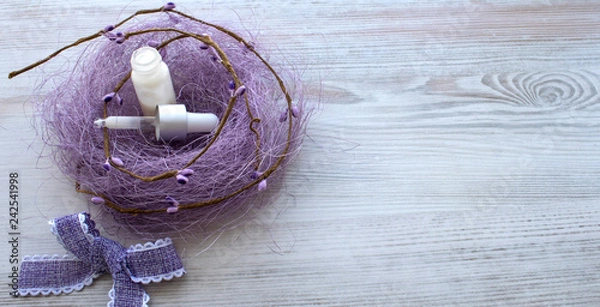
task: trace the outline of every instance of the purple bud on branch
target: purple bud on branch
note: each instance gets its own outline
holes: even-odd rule
[[[108,32],[104,34],[106,35],[105,36],[111,41],[115,41],[117,37],[116,34],[115,34],[112,32]]]
[[[214,47],[212,47],[210,48],[213,54],[213,56],[211,57],[213,61],[219,62],[223,62],[222,61],[221,57],[217,51]]]
[[[168,2],[168,3],[164,5],[163,9],[166,10],[172,10],[176,8],[176,5],[172,2]]]
[[[261,181],[258,185],[258,191],[263,191],[267,189],[267,180],[265,179]]]
[[[105,204],[105,200],[103,198],[95,196],[91,198],[91,202],[96,205],[103,205]]]
[[[117,37],[115,40],[115,41],[117,44],[121,44],[125,41],[125,37]]]
[[[251,174],[250,178],[253,180],[255,180],[259,178],[262,174],[261,172],[255,171]]]
[[[119,158],[115,157],[111,157],[110,159],[112,163],[120,167],[124,166],[124,165],[123,161]]]
[[[288,118],[288,109],[287,109],[281,113],[279,118],[279,122],[285,122]]]
[[[172,214],[178,212],[179,207],[177,206],[174,206],[167,208],[166,212],[167,210],[167,214],[168,213]]]
[[[103,96],[102,100],[106,103],[110,102],[115,97],[116,93],[115,92],[111,92],[109,93],[104,96]]]
[[[298,107],[297,106],[293,106],[291,110],[292,112],[292,116],[296,118],[300,115],[300,111]]]
[[[229,81],[228,85],[228,89],[233,91],[234,89],[235,91],[235,82],[233,81]]]
[[[179,206],[179,202],[173,198],[169,196],[167,196],[166,199],[168,203],[172,206]]]
[[[105,26],[103,30],[105,32],[109,32],[115,29],[114,25],[110,24],[110,25]]]
[[[194,170],[187,168],[186,169],[180,170],[178,173],[178,174],[188,177],[194,174]]]
[[[121,107],[123,104],[123,100],[117,92],[114,98],[116,100],[116,104],[117,102]]]
[[[110,92],[112,93],[109,93],[104,96],[103,96],[102,100],[106,103],[113,101],[113,99],[120,105],[122,105],[123,101],[119,94],[114,92]]]
[[[176,179],[178,183],[183,185],[187,183],[188,183],[189,179],[187,178],[189,177],[180,174],[176,175]]]
[[[106,171],[110,171],[111,167],[109,162],[108,159],[103,163],[103,167]]]
[[[234,96],[240,96],[244,95],[244,94],[246,90],[246,89],[245,85],[242,85],[239,87],[238,88],[233,95]]]

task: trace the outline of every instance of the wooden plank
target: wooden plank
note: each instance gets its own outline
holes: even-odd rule
[[[302,154],[287,174],[275,204],[252,213],[243,223],[205,237],[175,238],[189,274],[182,279],[148,286],[152,306],[595,306],[600,304],[600,265],[599,153],[600,3],[588,1],[376,1],[284,2],[278,3],[235,1],[177,1],[178,6],[202,19],[238,22],[257,34],[254,40],[278,48],[271,56],[302,69],[309,93],[316,99],[320,92],[323,105],[311,124]],[[51,72],[64,66],[73,52],[40,69],[1,84],[0,137],[4,140],[0,152],[2,177],[15,170],[22,176],[21,254],[63,253],[44,222],[53,217],[89,209],[85,197],[78,195],[46,156],[41,140],[30,127],[29,96],[42,71]],[[4,75],[37,59],[148,4],[138,0],[126,5],[116,1],[89,3],[56,0],[20,2],[10,0],[0,21],[3,28],[0,66]],[[103,276],[92,286],[68,296],[12,298],[0,294],[0,306],[83,306],[107,304],[111,280]],[[138,238],[111,236],[128,245]],[[8,260],[10,249],[5,242],[0,249]],[[2,272],[11,270],[5,259]]]

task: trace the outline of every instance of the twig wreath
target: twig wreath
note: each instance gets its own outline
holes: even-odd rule
[[[299,149],[311,109],[307,107],[296,75],[285,71],[292,87],[286,86],[285,78],[257,50],[256,46],[227,28],[201,20],[176,10],[174,4],[170,2],[161,8],[138,11],[119,22],[61,48],[42,60],[9,74],[9,79],[44,64],[66,50],[101,37],[109,38],[96,49],[89,47],[77,66],[63,82],[41,100],[36,102],[44,131],[45,141],[55,149],[55,162],[67,176],[75,181],[77,191],[91,196],[91,202],[101,206],[113,215],[117,222],[127,224],[140,233],[186,229],[195,224],[204,226],[230,210],[239,210],[251,197],[267,188],[267,179],[279,175]],[[153,140],[147,131],[112,130],[92,126],[94,120],[112,115],[140,115],[133,88],[128,60],[134,50],[144,45],[157,48],[170,68],[178,102],[184,104],[190,112],[212,112],[219,117],[219,124],[212,133],[189,136],[186,142],[166,144]],[[153,14],[158,17],[121,31],[117,30],[138,17]]]

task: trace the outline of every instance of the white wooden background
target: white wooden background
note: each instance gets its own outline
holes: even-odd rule
[[[231,20],[261,34],[264,43],[275,43],[292,63],[306,70],[306,83],[316,92],[322,84],[323,105],[311,124],[302,155],[289,172],[279,200],[242,225],[206,240],[176,240],[189,274],[177,280],[147,287],[153,306],[600,306],[600,71],[600,1],[432,1],[354,0],[320,1],[181,1],[177,7],[207,21]],[[28,96],[41,72],[37,70],[12,80],[0,79],[0,175],[6,183],[10,171],[18,171],[21,179],[20,254],[62,253],[45,223],[50,218],[87,209],[85,197],[78,195],[47,158],[38,158],[43,146],[30,125]],[[24,66],[65,45],[139,9],[160,7],[161,1],[144,1],[4,0],[0,17],[0,76]],[[65,296],[15,298],[8,297],[9,245],[0,242],[0,306],[105,306],[112,280],[106,275],[81,292]],[[8,241],[8,206],[4,207],[0,224]],[[43,69],[61,66],[60,61]]]

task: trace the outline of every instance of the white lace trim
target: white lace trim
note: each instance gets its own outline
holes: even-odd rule
[[[42,255],[34,255],[32,256],[28,255],[24,256],[22,262],[32,262],[39,261],[58,260],[77,260],[79,259],[75,256],[67,254],[61,255],[57,254],[51,255],[46,254]]]
[[[156,276],[144,277],[140,277],[130,276],[132,281],[136,282],[137,283],[148,284],[152,282],[153,282],[157,283],[163,281],[168,281],[174,278],[175,277],[179,277],[183,276],[186,272],[184,268],[182,268],[175,271],[169,273],[157,275]]]
[[[51,294],[58,295],[63,293],[68,294],[74,291],[79,291],[85,287],[89,285],[101,274],[89,272],[92,273],[83,282],[70,286],[59,288],[42,288],[18,289],[19,295],[30,295],[34,296],[42,294],[46,296]],[[60,261],[65,260],[78,260],[78,258],[74,256],[68,255],[60,255],[56,254],[51,256],[46,254],[41,256],[39,255],[30,256],[26,256],[23,258],[23,262],[32,262],[41,261],[56,260]]]
[[[128,249],[127,252],[137,252],[160,248],[172,245],[172,240],[168,237],[163,240],[164,239],[160,239],[153,243],[154,242],[148,242],[142,245],[142,244],[131,245]]]
[[[109,304],[108,302],[107,307],[114,307],[114,285],[113,286],[109,292],[108,294],[110,299]],[[148,294],[144,291],[143,301],[143,305],[139,307],[148,307],[148,305],[147,304],[150,298]],[[136,305],[135,307],[137,307]]]
[[[87,224],[85,223],[86,217],[86,215],[82,213],[81,213],[77,215],[79,216],[78,217],[81,228],[83,232],[89,241],[92,242],[94,241],[94,237],[93,235],[89,233],[89,229]]]

